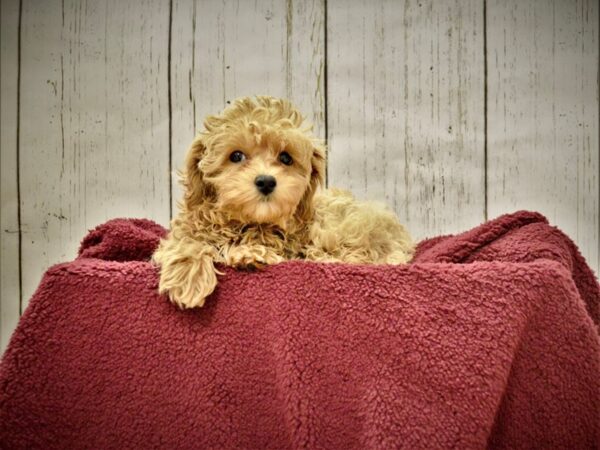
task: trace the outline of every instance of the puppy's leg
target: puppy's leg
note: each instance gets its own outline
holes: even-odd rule
[[[213,292],[217,284],[217,272],[214,267],[215,249],[190,238],[177,239],[170,237],[160,242],[160,246],[154,254],[153,259],[160,267],[159,293],[167,293],[171,301],[183,308],[190,308],[203,306],[207,297]]]
[[[240,245],[229,248],[224,257],[226,264],[238,268],[236,269],[252,270],[259,269],[268,264],[273,264],[281,262],[285,259],[273,251],[273,250],[261,245]]]

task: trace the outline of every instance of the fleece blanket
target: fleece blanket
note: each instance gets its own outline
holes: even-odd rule
[[[379,449],[402,448],[597,448],[600,438],[600,343],[599,336],[600,286],[571,240],[537,214],[521,212],[494,220],[460,235],[435,238],[421,243],[413,263],[404,267],[332,264],[293,261],[272,266],[257,274],[225,269],[217,289],[203,309],[180,311],[157,293],[157,270],[148,260],[165,230],[148,220],[113,220],[92,231],[83,241],[77,260],[49,268],[14,334],[0,365],[0,448],[166,448],[272,448]]]

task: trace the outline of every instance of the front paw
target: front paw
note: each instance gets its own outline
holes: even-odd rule
[[[283,261],[283,258],[278,255],[266,251],[262,248],[244,248],[240,247],[230,251],[226,260],[227,264],[239,270],[249,271],[253,272],[263,269],[266,265],[278,263]]]
[[[205,304],[206,299],[214,290],[217,284],[216,272],[212,266],[195,262],[187,262],[176,264],[162,266],[160,275],[159,288],[160,293],[166,293],[171,301],[183,309],[190,308],[201,307]]]
[[[267,262],[260,258],[253,257],[249,256],[243,256],[238,258],[232,259],[231,264],[235,269],[244,271],[253,272],[261,270],[267,265]]]

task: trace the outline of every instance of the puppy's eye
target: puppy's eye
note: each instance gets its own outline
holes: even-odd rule
[[[239,150],[235,150],[230,154],[229,159],[232,162],[237,163],[241,162],[246,159],[246,158],[245,154],[241,151]]]
[[[284,164],[289,166],[290,165],[293,163],[293,160],[291,156],[286,152],[282,152],[279,156],[279,160]]]

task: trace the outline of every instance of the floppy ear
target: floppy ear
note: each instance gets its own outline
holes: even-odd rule
[[[298,206],[294,215],[297,221],[304,223],[311,220],[313,215],[313,198],[315,193],[319,186],[323,185],[325,181],[326,161],[326,156],[325,147],[318,145],[314,145],[311,160],[311,166],[312,168],[309,186]]]
[[[200,135],[193,142],[186,156],[185,165],[185,169],[182,175],[182,184],[185,190],[184,197],[184,201],[188,209],[214,198],[214,188],[203,180],[203,175],[199,168],[199,163],[207,150]]]
[[[311,160],[312,170],[310,183],[311,189],[314,192],[317,188],[325,183],[326,169],[326,152],[325,147],[317,144],[313,145],[313,152]]]

